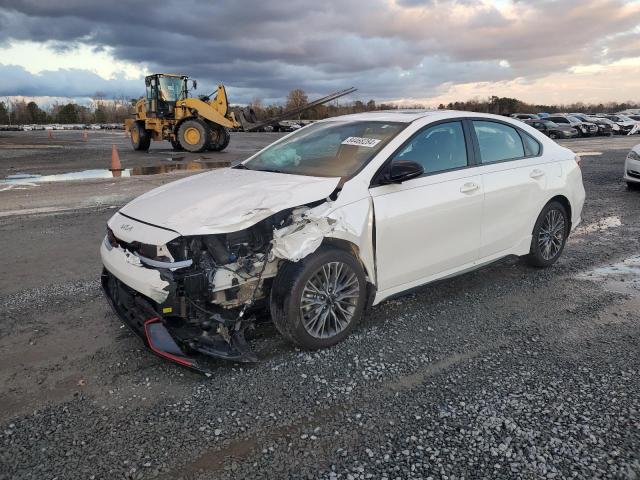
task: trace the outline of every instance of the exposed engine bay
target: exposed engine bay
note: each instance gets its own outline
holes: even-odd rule
[[[222,234],[179,236],[162,245],[154,245],[122,241],[113,230],[108,229],[105,244],[107,248],[121,250],[130,262],[142,268],[159,272],[160,279],[166,282],[164,299],[148,298],[124,284],[105,269],[103,284],[112,303],[123,302],[123,308],[114,307],[121,317],[139,309],[144,311],[139,317],[127,322],[137,333],[148,335],[145,339],[153,349],[147,323],[150,316],[161,321],[153,328],[166,328],[169,337],[177,342],[170,347],[178,352],[190,350],[225,359],[240,361],[256,361],[257,357],[248,347],[244,336],[246,331],[254,327],[257,313],[264,311],[273,278],[277,273],[279,263],[285,259],[295,261],[316,249],[330,228],[327,218],[318,219],[309,216],[310,206],[281,211],[241,231]],[[295,242],[295,252],[287,242]]]

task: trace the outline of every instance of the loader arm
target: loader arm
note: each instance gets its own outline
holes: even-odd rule
[[[176,102],[176,107],[185,109],[185,116],[191,116],[186,113],[187,111],[196,112],[198,116],[227,128],[236,128],[242,126],[236,120],[232,112],[229,112],[228,101],[225,89],[223,85],[218,85],[214,98],[208,102],[195,98],[187,98]]]

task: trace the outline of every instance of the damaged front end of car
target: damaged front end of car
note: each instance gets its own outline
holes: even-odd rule
[[[102,256],[105,267],[102,276],[103,289],[114,311],[146,344],[154,353],[185,366],[203,371],[207,370],[192,354],[197,353],[237,362],[254,362],[259,359],[249,347],[245,338],[247,331],[254,328],[257,319],[266,309],[272,282],[282,261],[297,261],[316,250],[331,231],[334,220],[310,215],[313,205],[280,211],[239,232],[175,237],[160,246],[124,240],[110,227],[102,245]]]

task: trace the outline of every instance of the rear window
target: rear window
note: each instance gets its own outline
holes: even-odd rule
[[[478,140],[482,164],[520,158],[525,156],[524,146],[520,136],[515,128],[500,123],[488,121],[473,121],[474,129]]]
[[[540,143],[531,136],[525,132],[521,131],[520,133],[522,138],[525,150],[527,156],[538,156],[541,151],[541,147]]]

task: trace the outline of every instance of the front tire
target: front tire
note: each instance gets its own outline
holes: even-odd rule
[[[276,327],[283,336],[294,343],[308,349],[316,349],[329,347],[338,343],[347,337],[362,317],[366,302],[366,280],[364,271],[359,261],[351,254],[341,249],[322,246],[319,250],[298,262],[283,262],[272,285],[270,305],[272,318]]]
[[[148,131],[144,127],[141,123],[135,122],[130,130],[130,134],[132,146],[135,151],[148,151],[149,147],[150,147],[151,137]]]
[[[531,246],[527,260],[530,265],[537,267],[545,268],[554,264],[560,256],[563,250],[570,231],[570,221],[566,209],[560,202],[552,201],[545,206],[539,216],[533,229]]]
[[[627,182],[627,189],[632,191],[636,191],[640,190],[640,183],[632,182]]]
[[[201,152],[205,150],[210,143],[211,133],[207,124],[203,121],[199,119],[190,119],[183,122],[180,126],[178,130],[177,138],[181,146],[186,150],[193,153]]]

